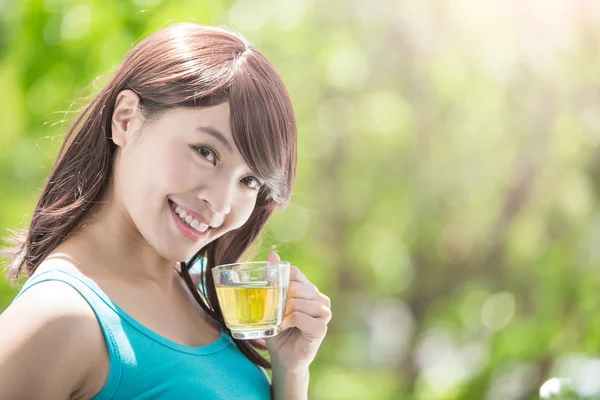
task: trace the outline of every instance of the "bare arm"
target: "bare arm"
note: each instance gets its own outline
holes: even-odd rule
[[[0,399],[36,399],[61,400],[84,396],[92,398],[95,393],[86,393],[89,389],[88,381],[100,359],[102,348],[98,346],[98,339],[103,340],[101,330],[93,312],[85,300],[69,286],[64,283],[51,281],[38,284],[24,292],[0,317]]]

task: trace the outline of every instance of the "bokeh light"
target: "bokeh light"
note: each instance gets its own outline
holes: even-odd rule
[[[310,399],[526,400],[568,392],[568,396],[592,397],[598,394],[600,330],[600,201],[600,73],[600,3],[588,0],[429,0],[425,1],[311,0],[162,1],[158,0],[29,0],[0,2],[0,227],[3,233],[26,225],[67,126],[80,106],[104,83],[130,48],[148,34],[172,23],[185,21],[229,26],[243,33],[278,67],[292,97],[298,121],[299,145],[297,183],[290,206],[275,213],[252,257],[263,259],[271,248],[296,265],[332,300],[334,316],[326,339],[312,367]],[[10,304],[17,290],[0,278],[0,312]]]

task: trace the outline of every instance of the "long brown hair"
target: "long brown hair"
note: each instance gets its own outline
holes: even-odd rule
[[[68,130],[27,229],[11,239],[14,245],[9,250],[8,278],[14,281],[24,274],[30,276],[42,262],[84,219],[93,205],[103,201],[109,187],[116,146],[111,139],[111,120],[117,94],[126,88],[134,91],[140,97],[140,110],[145,122],[155,118],[164,110],[180,107],[212,106],[229,100],[231,112],[231,126],[235,143],[247,163],[264,185],[259,192],[256,205],[249,219],[243,226],[220,237],[199,251],[192,259],[182,263],[182,276],[200,306],[227,331],[212,279],[211,269],[216,265],[237,262],[261,232],[276,207],[289,201],[295,177],[296,159],[296,124],[289,95],[276,69],[262,54],[240,35],[226,29],[188,23],[174,25],[150,35],[131,50],[108,82],[82,111]],[[256,350],[265,351],[264,341],[239,341],[234,339],[238,347],[252,362],[269,369],[271,363]],[[190,266],[201,257],[206,260],[206,269],[202,277],[206,292],[205,298],[198,292],[198,282],[189,275]]]

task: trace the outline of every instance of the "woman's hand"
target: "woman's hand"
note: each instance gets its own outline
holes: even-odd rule
[[[265,340],[271,359],[273,370],[280,369],[290,373],[305,372],[313,360],[327,332],[327,326],[332,316],[330,299],[325,295],[320,293],[317,287],[308,280],[296,266],[291,267],[287,302],[283,322],[280,328],[282,332],[275,336]],[[269,256],[269,262],[276,263],[281,261],[277,253],[271,252]]]

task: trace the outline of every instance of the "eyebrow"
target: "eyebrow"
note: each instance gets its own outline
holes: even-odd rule
[[[229,152],[233,152],[233,147],[229,140],[218,130],[216,128],[209,126],[201,126],[196,128],[197,131],[203,132],[213,137],[223,144],[227,149]]]

